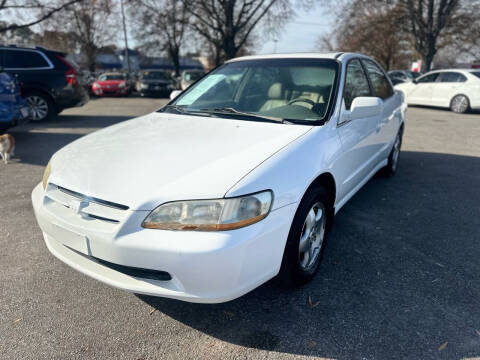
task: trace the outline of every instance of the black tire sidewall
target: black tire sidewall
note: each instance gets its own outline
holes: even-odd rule
[[[394,145],[392,148],[388,158],[388,163],[383,169],[383,174],[389,177],[394,176],[397,171],[400,160],[401,153],[401,149],[403,134],[403,129],[400,129],[395,139],[395,143],[397,141],[397,137],[400,137],[400,148],[399,157],[397,161],[397,165],[395,169],[393,167],[393,159]]]
[[[331,220],[329,217],[333,212],[329,210],[330,202],[326,191],[323,187],[319,186],[309,190],[305,195],[300,204],[297,210],[292,223],[285,248],[279,275],[279,280],[282,285],[291,286],[301,285],[311,280],[317,272],[322,259],[327,237],[328,229],[328,225]],[[311,208],[316,202],[322,202],[325,208],[325,216],[327,216],[327,227],[325,231],[325,235],[319,255],[315,264],[312,268],[308,270],[301,269],[299,255],[299,243],[301,234],[306,217]]]

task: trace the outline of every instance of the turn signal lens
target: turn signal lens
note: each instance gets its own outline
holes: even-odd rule
[[[273,200],[273,195],[271,190],[261,192],[240,197],[209,200],[199,200],[172,202],[161,205],[152,211],[147,217],[142,224],[144,228],[168,230],[201,231],[223,231],[236,229],[250,225],[259,221],[267,216],[271,208]]]
[[[43,178],[42,182],[44,190],[45,190],[48,182],[48,180],[50,176],[51,170],[51,166],[50,161],[49,161],[44,171]]]

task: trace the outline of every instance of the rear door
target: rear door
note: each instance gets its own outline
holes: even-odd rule
[[[407,99],[409,104],[427,105],[432,105],[432,94],[433,88],[438,77],[440,73],[430,73],[418,78],[416,82],[412,84],[412,89],[407,95]]]
[[[449,107],[451,99],[457,94],[461,93],[461,88],[467,80],[466,76],[458,72],[450,71],[440,73],[439,77],[433,87],[432,98],[432,105],[444,107]]]
[[[386,158],[390,151],[391,145],[397,133],[401,119],[401,105],[402,103],[401,94],[395,93],[383,70],[377,64],[371,60],[365,59],[361,59],[363,63],[373,91],[373,95],[383,100],[383,110],[376,128],[377,137],[376,138],[377,143],[376,164]]]

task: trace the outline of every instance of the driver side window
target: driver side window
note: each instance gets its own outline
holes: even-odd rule
[[[346,71],[344,91],[344,95],[345,109],[350,110],[353,100],[357,97],[367,96],[371,96],[369,84],[366,75],[360,62],[357,58],[348,63]]]
[[[431,73],[433,74],[429,74],[422,77],[417,80],[417,83],[430,83],[435,82],[437,78],[439,75],[439,73]]]

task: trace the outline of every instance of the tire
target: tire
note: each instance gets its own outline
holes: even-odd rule
[[[397,171],[400,158],[401,148],[403,133],[403,127],[398,132],[394,142],[394,144],[388,158],[388,162],[386,166],[381,171],[382,175],[388,177],[392,177]]]
[[[53,119],[56,115],[56,110],[53,102],[49,96],[41,92],[37,91],[28,92],[25,96],[25,99],[30,107],[31,112],[30,121],[36,122]]]
[[[323,255],[323,251],[325,247],[326,238],[333,213],[326,190],[323,187],[319,186],[308,191],[301,202],[293,220],[285,248],[280,271],[278,277],[278,281],[281,286],[292,287],[302,285],[310,281],[315,275],[318,270]],[[309,232],[309,223],[313,226]]]
[[[461,113],[465,113],[469,110],[470,106],[469,99],[464,95],[459,94],[453,97],[450,103],[450,108],[453,112],[463,114]]]

